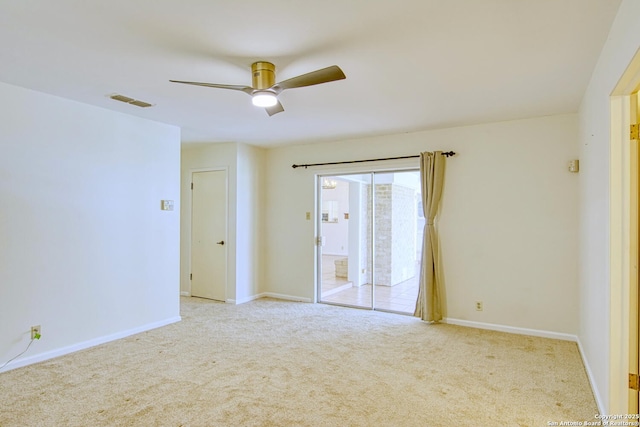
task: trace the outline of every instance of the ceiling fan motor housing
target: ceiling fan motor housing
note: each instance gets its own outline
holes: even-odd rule
[[[252,75],[252,85],[254,89],[267,89],[271,87],[275,84],[275,67],[273,63],[267,62],[256,62],[251,65]]]

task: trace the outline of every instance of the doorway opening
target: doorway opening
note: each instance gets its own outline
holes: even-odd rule
[[[318,302],[407,314],[413,314],[418,293],[422,238],[425,220],[422,212],[421,197],[420,171],[410,170],[375,172],[318,176],[317,231],[318,238],[317,298]]]
[[[610,177],[609,229],[610,233],[610,329],[611,333],[609,344],[611,365],[610,394],[610,412],[637,413],[639,408],[640,340],[638,336],[640,329],[638,274],[640,247],[639,228],[640,156],[638,129],[640,121],[638,94],[640,87],[640,54],[637,53],[620,79],[610,98],[611,130],[609,161]]]

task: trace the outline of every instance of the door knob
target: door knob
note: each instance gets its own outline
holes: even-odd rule
[[[222,245],[226,244],[225,243],[223,240],[218,242],[217,243],[217,244]]]

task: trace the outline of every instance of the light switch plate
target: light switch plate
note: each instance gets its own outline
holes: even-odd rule
[[[169,211],[173,211],[174,209],[174,201],[172,200],[162,200],[161,203],[161,210]]]

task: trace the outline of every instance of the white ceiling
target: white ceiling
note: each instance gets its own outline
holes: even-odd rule
[[[270,0],[0,0],[0,81],[182,127],[185,143],[235,141],[264,146],[344,139],[575,112],[621,0]],[[250,64],[260,59],[276,63],[277,82],[330,65],[339,65],[347,76],[346,80],[285,91],[279,97],[286,111],[271,117],[251,103],[250,97],[241,92],[173,84],[170,79],[244,85],[251,85]],[[109,99],[114,92],[155,104],[145,110]]]

